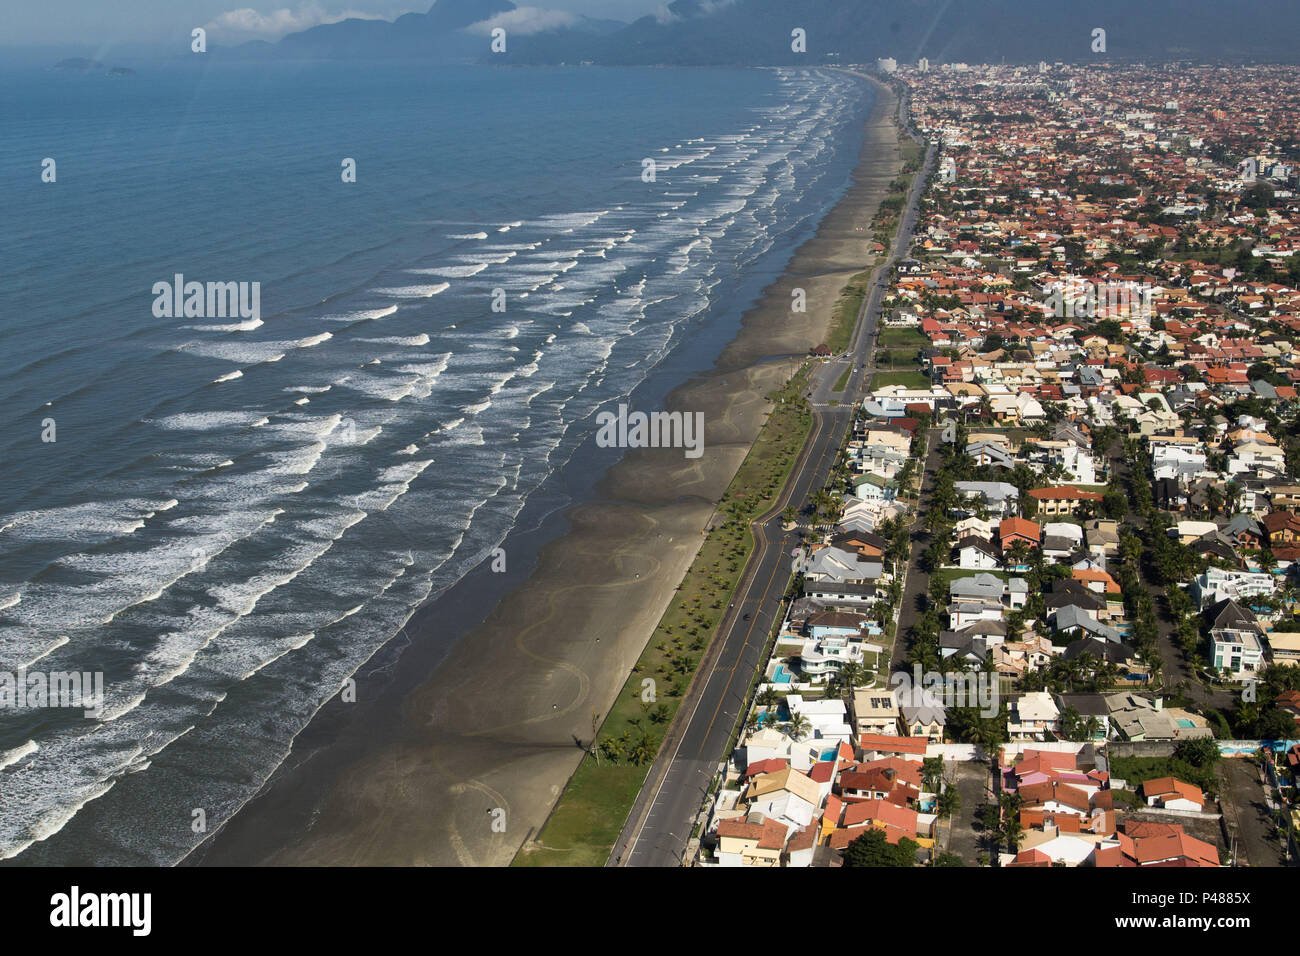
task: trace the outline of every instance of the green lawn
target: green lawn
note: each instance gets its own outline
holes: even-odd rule
[[[908,388],[924,389],[929,387],[932,383],[928,376],[921,372],[909,370],[876,371],[872,376],[870,386],[872,390],[891,385],[901,385]]]
[[[929,340],[915,328],[905,327],[885,327],[879,332],[876,343],[878,348],[907,350],[909,354],[917,349],[923,348],[930,345]]]
[[[848,349],[851,344],[858,317],[870,281],[871,269],[854,275],[841,291],[839,299],[833,309],[831,323],[826,343],[832,352],[838,354]]]
[[[776,402],[755,443],[738,470],[717,509],[719,521],[705,537],[701,549],[598,731],[597,742],[615,744],[623,753],[616,761],[585,756],[537,837],[522,847],[513,864],[523,866],[601,866],[606,861],[651,766],[650,758],[656,753],[727,607],[754,543],[748,521],[771,510],[812,427],[812,414],[802,398],[809,370],[806,365],[781,389],[769,396]],[[653,704],[642,703],[643,680],[654,680],[657,698]],[[634,765],[633,743],[648,735],[642,762]]]
[[[1170,776],[1194,785],[1211,795],[1218,792],[1218,783],[1212,767],[1198,768],[1175,757],[1129,757],[1113,756],[1110,761],[1110,772],[1112,777],[1124,780],[1128,789],[1136,791],[1144,781]]]
[[[833,387],[832,391],[838,393],[843,392],[847,384],[850,375],[853,369],[851,363],[838,378]]]

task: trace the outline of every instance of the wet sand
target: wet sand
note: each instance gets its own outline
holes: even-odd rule
[[[810,239],[799,248],[782,278],[766,289],[712,369],[669,393],[667,409],[705,412],[705,451],[700,459],[686,459],[680,448],[630,451],[602,477],[591,499],[567,511],[568,531],[541,547],[533,571],[434,666],[417,671],[431,676],[354,715],[322,711],[266,787],[187,862],[204,864],[343,865],[506,865],[546,818],[592,737],[593,716],[603,719],[703,540],[713,509],[754,440],[771,406],[763,396],[786,380],[810,347],[822,341],[842,286],[870,262],[870,220],[900,167],[893,91],[880,84],[852,184]],[[409,652],[415,655],[450,613],[434,604],[408,623]],[[791,313],[792,289],[807,293],[807,313]]]

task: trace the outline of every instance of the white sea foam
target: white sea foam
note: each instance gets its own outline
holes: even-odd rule
[[[383,308],[364,310],[342,315],[324,316],[321,320],[326,321],[348,323],[381,319],[394,314],[400,306],[392,305]]]
[[[251,331],[261,327],[264,323],[262,319],[254,318],[235,324],[183,326],[186,330],[210,332],[230,332]]]
[[[28,741],[16,748],[6,751],[0,753],[0,770],[15,764],[27,756],[38,751],[39,748],[35,741],[29,739]]]
[[[430,339],[426,333],[413,336],[396,336],[372,338],[360,338],[355,340],[362,343],[371,344],[396,345],[411,347],[423,346],[429,343]]]
[[[438,294],[450,287],[450,283],[445,282],[428,285],[419,285],[378,289],[374,291],[378,294],[401,298],[428,298]]]
[[[468,278],[480,273],[489,267],[489,263],[480,262],[473,265],[459,266],[442,266],[433,268],[413,269],[407,270],[410,274],[434,276],[441,278]]]

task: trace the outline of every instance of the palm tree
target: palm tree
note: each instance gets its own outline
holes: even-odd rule
[[[642,766],[653,761],[658,751],[658,739],[644,731],[636,740],[628,753],[628,759],[635,766]]]
[[[846,700],[851,699],[857,684],[862,680],[862,667],[855,661],[849,660],[841,666],[838,676],[838,680],[842,693],[842,697]]]
[[[922,762],[923,784],[924,789],[930,792],[936,792],[943,778],[943,761],[941,757],[924,758]]]
[[[796,740],[800,740],[808,733],[811,728],[811,724],[808,719],[802,714],[792,710],[787,727],[787,732],[792,739]]]

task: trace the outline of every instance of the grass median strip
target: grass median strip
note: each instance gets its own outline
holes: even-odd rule
[[[840,297],[833,308],[831,324],[826,344],[833,354],[838,354],[847,350],[850,346],[862,304],[869,287],[872,270],[867,270],[853,276],[841,290]]]
[[[595,750],[586,754],[537,837],[522,847],[513,864],[523,866],[601,866],[607,860],[705,652],[712,641],[755,544],[748,523],[771,508],[779,496],[811,431],[814,417],[802,397],[810,368],[805,365],[780,389],[768,396],[775,403],[755,442],[721,500],[699,552],[598,731]]]

